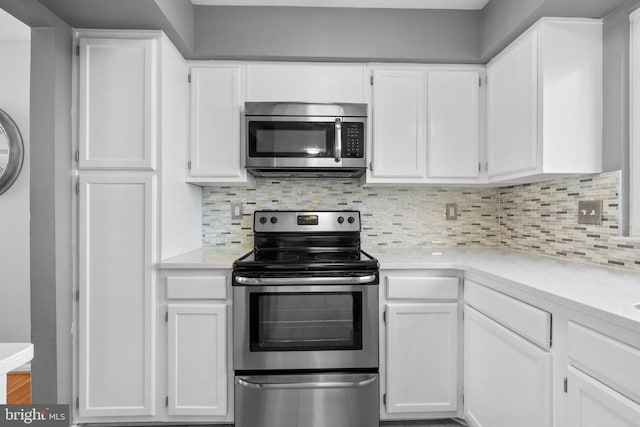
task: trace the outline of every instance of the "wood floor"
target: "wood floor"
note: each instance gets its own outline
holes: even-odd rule
[[[31,389],[30,372],[17,372],[7,374],[7,404],[31,404]]]

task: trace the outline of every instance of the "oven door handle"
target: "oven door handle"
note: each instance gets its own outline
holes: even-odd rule
[[[371,384],[376,381],[377,378],[374,374],[372,377],[357,381],[329,381],[295,382],[273,383],[265,383],[257,382],[253,377],[237,377],[236,380],[238,384],[247,388],[267,390],[270,389],[315,389],[338,388],[361,388]]]
[[[235,279],[237,283],[244,285],[289,285],[293,284],[302,285],[311,284],[315,285],[328,284],[344,284],[348,285],[355,284],[365,284],[375,281],[377,275],[365,275],[365,276],[315,277],[284,277],[280,278],[274,277],[254,277],[236,276]]]

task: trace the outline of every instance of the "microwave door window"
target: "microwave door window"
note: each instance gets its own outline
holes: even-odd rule
[[[250,140],[249,148],[251,157],[296,157],[301,158],[334,157],[335,124],[331,123],[285,122],[250,122],[249,126]]]

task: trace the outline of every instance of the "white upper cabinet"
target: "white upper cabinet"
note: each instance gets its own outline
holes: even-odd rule
[[[491,176],[495,176],[534,170],[537,166],[537,100],[537,33],[533,32],[514,46],[501,58],[490,64],[487,69],[487,78],[491,83],[487,90],[488,106],[488,168]]]
[[[371,166],[367,174],[367,182],[422,182],[426,176],[426,109],[427,105],[426,88],[426,69],[417,67],[410,67],[405,69],[387,68],[372,68],[373,84],[371,106],[369,117],[372,133],[369,141]]]
[[[244,76],[245,66],[241,64],[217,64],[204,66],[195,66],[191,68],[191,128],[188,173],[187,181],[195,183],[247,183],[247,174],[244,168],[242,130],[242,112],[244,104]]]
[[[365,102],[364,90],[365,64],[326,63],[247,63],[247,100],[253,102],[274,102],[283,101],[294,102],[327,103],[339,102],[344,103],[361,103]]]
[[[427,178],[470,179],[478,178],[480,171],[481,126],[480,117],[480,86],[481,72],[477,69],[470,70],[432,70],[428,72],[428,83],[427,87],[428,101],[427,112],[428,116],[427,153]]]
[[[375,65],[370,68],[372,78],[369,151],[370,169],[367,175],[367,183],[476,183],[480,176],[479,168],[482,151],[481,94],[480,80],[483,72],[481,66],[425,66],[409,65],[399,66]]]
[[[530,182],[548,174],[563,175],[601,172],[602,164],[602,25],[600,20],[582,19],[543,18],[510,45],[487,65],[487,116],[487,143],[488,173],[492,182],[517,180]]]
[[[139,34],[131,31],[121,34],[114,32],[106,33],[90,30],[77,31],[78,43],[77,52],[79,56],[78,77],[78,142],[79,169],[138,169],[147,170],[156,168],[157,120],[156,98],[158,91],[158,34],[144,32]]]

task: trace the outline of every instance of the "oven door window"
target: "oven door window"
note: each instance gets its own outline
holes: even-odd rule
[[[250,297],[250,348],[251,352],[272,351],[319,351],[342,350],[362,350],[362,292],[311,292],[309,293],[252,293]]]
[[[308,158],[334,158],[335,122],[289,122],[251,121],[248,126],[249,138],[249,156],[254,157],[285,157]]]

